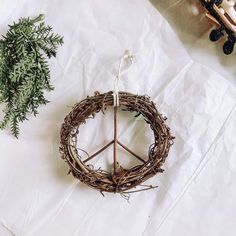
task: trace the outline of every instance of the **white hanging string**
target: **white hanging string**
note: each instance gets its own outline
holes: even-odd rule
[[[129,50],[126,50],[124,55],[121,57],[119,67],[118,73],[115,78],[114,85],[114,90],[113,94],[114,102],[114,107],[118,107],[119,105],[119,83],[122,75],[126,74],[130,69],[133,64],[133,61],[134,55],[131,54]],[[125,63],[128,64],[124,70],[123,67]]]

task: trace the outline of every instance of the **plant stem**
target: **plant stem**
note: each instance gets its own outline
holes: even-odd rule
[[[39,21],[43,21],[45,19],[45,15],[44,14],[40,14],[35,18],[30,21],[33,23],[33,24],[39,22]]]

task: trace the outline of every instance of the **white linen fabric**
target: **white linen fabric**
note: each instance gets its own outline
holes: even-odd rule
[[[233,73],[226,68],[218,73],[210,68],[214,61],[199,47],[199,55],[209,58],[209,68],[190,56],[191,46],[186,49],[166,20],[148,0],[74,0],[30,1],[2,0],[0,11],[0,33],[6,33],[8,24],[20,17],[27,16],[35,16],[40,13],[46,13],[46,22],[52,26],[56,32],[64,36],[64,45],[59,48],[57,58],[50,60],[51,75],[55,90],[46,96],[52,103],[41,107],[38,117],[32,117],[21,125],[21,133],[18,140],[12,137],[9,131],[0,131],[0,235],[33,236],[55,235],[62,236],[92,236],[122,235],[133,236],[168,236],[172,235],[211,236],[221,235],[234,236],[236,231],[235,221],[236,217],[236,186],[235,182],[236,172],[236,88],[232,81]],[[176,138],[164,167],[165,172],[150,179],[147,184],[159,185],[157,189],[131,195],[129,202],[117,194],[105,194],[104,198],[100,193],[75,180],[71,175],[67,175],[68,167],[59,155],[60,127],[64,118],[75,103],[96,91],[105,92],[112,90],[119,63],[119,59],[127,48],[136,55],[132,68],[120,79],[119,90],[148,95],[154,100],[160,112],[168,117],[167,122]],[[135,120],[132,115],[120,112],[119,117],[119,139],[141,155],[145,155],[153,135],[141,119]],[[113,136],[112,111],[105,116],[99,115],[82,127],[78,139],[80,147],[92,153]],[[104,158],[108,166],[111,162],[112,149],[95,160],[94,165],[104,164]],[[121,152],[119,158],[125,164],[126,153]],[[205,49],[211,43],[206,40]],[[178,34],[180,28],[173,26]],[[228,73],[230,78],[222,77]],[[215,51],[214,57],[220,57]],[[156,6],[162,12],[163,8]],[[194,51],[198,51],[195,44]]]

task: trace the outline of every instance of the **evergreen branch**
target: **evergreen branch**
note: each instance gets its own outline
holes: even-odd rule
[[[45,18],[42,14],[33,19],[27,18],[21,18],[17,23],[15,22],[11,25],[9,25],[9,29],[5,36],[0,41],[0,103],[4,103],[5,107],[4,111],[5,115],[2,121],[0,121],[0,129],[5,129],[6,127],[10,127],[12,134],[17,138],[19,134],[19,123],[27,119],[29,114],[37,115],[38,113],[37,109],[40,105],[44,105],[48,103],[44,96],[44,90],[50,91],[54,89],[50,81],[50,72],[47,58],[56,57],[57,47],[63,43],[63,37],[53,33],[51,26],[47,26],[41,21]]]

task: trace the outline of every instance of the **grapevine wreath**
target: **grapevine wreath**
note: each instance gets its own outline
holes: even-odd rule
[[[137,95],[126,92],[116,92],[111,91],[104,93],[95,92],[94,96],[89,96],[74,106],[71,112],[66,116],[62,125],[60,134],[61,138],[60,150],[62,154],[62,157],[67,163],[73,176],[82,182],[92,187],[97,189],[101,192],[128,193],[155,188],[152,186],[147,186],[140,190],[129,190],[140,185],[145,181],[158,173],[163,172],[162,166],[165,161],[174,138],[171,134],[169,129],[165,124],[166,117],[163,117],[158,111],[155,105],[147,95]],[[87,160],[82,160],[77,147],[77,138],[79,134],[79,129],[82,124],[86,123],[86,119],[95,118],[97,113],[101,112],[105,114],[106,109],[114,105],[114,140],[109,143],[92,155],[88,155]],[[127,112],[135,112],[135,117],[142,116],[147,124],[149,124],[154,136],[154,143],[150,145],[146,159],[137,155],[117,139],[117,113],[118,107]],[[106,149],[113,144],[113,171],[111,172],[100,168],[96,169],[90,164],[88,162]],[[139,160],[140,164],[135,166],[130,169],[124,169],[119,163],[117,159],[117,146],[120,146]]]

